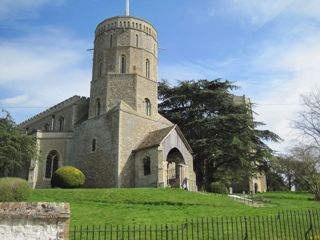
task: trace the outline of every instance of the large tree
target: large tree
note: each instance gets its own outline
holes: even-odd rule
[[[0,117],[0,176],[7,176],[12,175],[14,171],[21,169],[25,165],[26,161],[30,161],[35,156],[36,148],[36,144],[34,138],[25,134],[15,123],[8,112],[2,111],[5,115]]]
[[[252,115],[251,107],[247,104],[236,104],[232,91],[238,88],[231,82],[218,79],[216,80],[182,81],[176,86],[171,86],[165,81],[159,82],[159,112],[171,121],[179,125],[194,150],[194,163],[197,176],[197,182],[200,187],[208,187],[211,182],[230,178],[229,175],[238,179],[248,177],[267,166],[266,160],[270,157],[273,152],[266,144],[265,141],[279,141],[280,139],[277,135],[267,130],[257,130],[256,127],[263,124],[254,121]]]
[[[311,141],[312,146],[313,145],[317,145],[320,149],[320,90],[316,90],[306,95],[303,95],[302,98],[303,106],[303,110],[299,112],[298,118],[294,123],[295,128],[299,130],[302,134],[304,136]]]
[[[295,168],[294,169],[294,182],[297,187],[303,190],[306,189],[315,195],[315,199],[320,202],[320,150],[318,146],[306,145],[301,143],[290,150],[289,157],[294,164]]]

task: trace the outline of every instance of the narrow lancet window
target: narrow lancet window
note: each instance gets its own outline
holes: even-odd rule
[[[150,78],[150,63],[149,59],[146,59],[146,77],[149,78]]]
[[[51,124],[51,131],[54,131],[55,129],[55,115],[52,115]]]
[[[92,147],[91,148],[92,152],[95,152],[96,150],[96,139],[93,139],[92,142]]]
[[[145,157],[143,160],[143,164],[144,176],[150,175],[151,173],[151,162],[150,157]]]
[[[136,38],[136,46],[138,49],[139,45],[139,37],[137,33]]]
[[[110,38],[110,48],[114,47],[113,46],[113,35],[111,33]]]
[[[99,97],[96,101],[96,116],[99,116],[101,111],[101,105]]]
[[[147,97],[145,100],[145,113],[147,116],[151,116],[151,103],[149,99]]]
[[[60,117],[59,120],[59,130],[60,132],[64,131],[64,129],[65,119],[62,117]]]
[[[126,57],[127,56],[123,55],[121,57],[121,64],[120,68],[122,69],[120,69],[122,74],[126,73]]]
[[[98,76],[101,77],[102,76],[102,72],[103,66],[102,60],[99,60],[98,67]]]

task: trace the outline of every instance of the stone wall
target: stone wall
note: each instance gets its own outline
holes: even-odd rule
[[[53,132],[45,133],[47,132],[38,131],[36,135],[37,143],[39,151],[37,160],[32,161],[31,165],[29,169],[29,182],[32,187],[43,188],[50,187],[51,178],[45,178],[46,164],[48,155],[52,151],[56,151],[58,154],[58,166],[61,167],[69,164],[68,162],[73,140],[73,132]]]
[[[132,152],[140,143],[148,133],[172,125],[169,121],[165,119],[161,119],[160,115],[158,114],[155,116],[150,117],[141,115],[131,109],[125,103],[121,102],[120,114],[119,141],[119,165],[118,169],[119,179],[119,187],[134,187],[134,171],[135,173],[134,158]]]
[[[86,178],[85,187],[118,187],[118,150],[119,128],[119,112],[116,108],[109,111],[107,114],[103,114],[98,117],[91,118],[75,128],[74,136],[74,140],[71,151],[71,155],[69,164],[78,168],[85,174]],[[92,149],[93,139],[96,143],[95,149]]]
[[[70,209],[69,204],[65,203],[0,203],[0,239],[7,240],[34,240],[38,239],[53,240],[63,240],[68,239],[69,229]]]

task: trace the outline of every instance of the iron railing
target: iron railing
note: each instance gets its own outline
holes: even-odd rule
[[[301,210],[297,211],[282,211],[275,215],[269,216],[230,217],[208,218],[200,218],[187,220],[181,224],[145,225],[121,225],[75,226],[70,232],[70,239],[73,240],[210,240],[214,239],[231,240],[247,240],[252,239],[256,240],[260,239],[267,240],[271,239],[274,240],[280,239],[297,240],[316,240],[320,239],[320,210]]]

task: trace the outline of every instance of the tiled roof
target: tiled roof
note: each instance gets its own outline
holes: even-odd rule
[[[175,129],[175,125],[172,125],[172,126],[158,130],[151,132],[147,135],[135,150],[136,151],[143,149],[149,148],[155,146],[159,146],[162,141],[170,132],[174,127]]]

